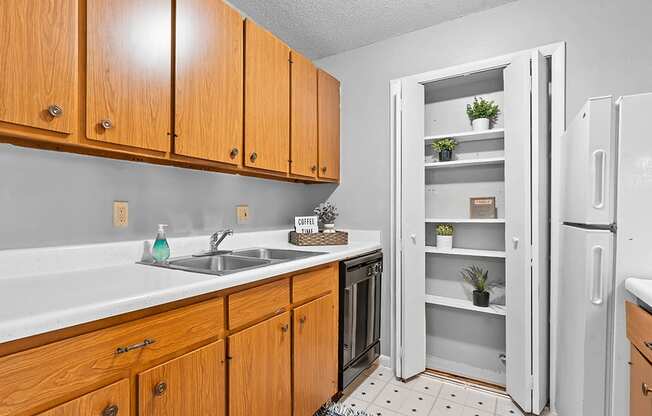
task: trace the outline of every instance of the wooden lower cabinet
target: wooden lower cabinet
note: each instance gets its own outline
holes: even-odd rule
[[[652,366],[638,350],[633,346],[631,346],[630,390],[630,416],[647,416],[652,415]]]
[[[39,416],[129,416],[130,412],[129,406],[130,402],[129,388],[130,384],[128,378],[97,390],[71,401],[39,414]]]
[[[285,312],[228,337],[229,385],[229,416],[250,416],[255,415],[278,416],[291,416],[291,345],[290,312]]]
[[[222,340],[211,344],[146,371],[138,375],[139,401],[139,416],[184,416],[188,415],[221,416],[225,415],[225,348],[224,341]]]
[[[338,334],[336,316],[336,297],[333,293],[312,301],[295,309],[293,318],[294,350],[294,416],[311,416],[323,405],[326,400],[337,393],[338,358],[337,345]]]

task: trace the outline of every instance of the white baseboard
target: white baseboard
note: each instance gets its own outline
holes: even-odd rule
[[[384,367],[393,368],[392,364],[391,359],[389,356],[385,355],[380,355],[378,359],[379,364]]]

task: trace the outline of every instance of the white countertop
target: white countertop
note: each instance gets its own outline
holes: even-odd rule
[[[652,279],[634,278],[627,278],[625,281],[625,286],[628,291],[634,296],[638,299],[652,308]]]
[[[221,248],[234,249],[253,247],[279,248],[322,252],[326,254],[276,264],[223,276],[215,276],[136,264],[151,243],[142,241],[69,247],[0,251],[0,343],[14,340],[134,311],[228,288],[303,269],[364,254],[381,248],[380,233],[373,231],[350,231],[349,244],[344,246],[298,247],[287,243],[287,230],[236,234],[224,242]],[[209,236],[169,239],[173,257],[185,256],[205,249]]]

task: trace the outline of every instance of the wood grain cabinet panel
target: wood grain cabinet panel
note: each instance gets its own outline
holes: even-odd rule
[[[280,312],[290,304],[290,293],[289,278],[282,279],[232,294],[228,298],[228,325],[229,329],[234,329],[255,321]]]
[[[626,302],[627,326],[627,337],[636,348],[645,356],[647,360],[652,361],[652,314],[651,314],[639,306],[630,302]]]
[[[191,347],[204,341],[221,336],[223,332],[224,307],[222,297],[196,304],[45,345],[0,358],[0,372],[2,379],[0,386],[0,416],[15,415],[86,387],[104,380],[127,376],[133,366],[146,364]]]
[[[237,165],[241,165],[243,136],[243,20],[239,13],[220,0],[176,0],[176,46],[175,153],[181,155]]]
[[[338,263],[333,263],[327,267],[299,274],[292,277],[292,302],[296,303],[331,292],[332,293],[337,293],[339,280],[339,267]]]
[[[340,160],[340,85],[339,81],[323,70],[318,70],[318,125],[319,147],[318,153],[319,163],[319,178],[330,180],[339,180]]]
[[[652,415],[652,366],[640,352],[632,344],[631,348],[630,387],[630,416],[645,416]]]
[[[297,52],[291,51],[291,144],[291,155],[290,174],[309,177],[317,177],[317,146],[318,142],[317,125],[317,70],[312,62]]]
[[[166,152],[170,150],[171,96],[171,36],[172,8],[170,0],[87,0],[87,77],[86,100],[86,134],[89,139],[156,151]]]
[[[311,416],[337,392],[338,360],[338,335],[336,316],[336,295],[327,295],[295,309],[293,319],[294,345],[294,411],[293,416]]]
[[[255,415],[278,416],[288,416],[292,415],[291,400],[291,344],[290,311],[277,316],[230,336],[228,340],[229,382],[228,386],[229,394],[229,416],[250,416]]]
[[[225,393],[225,342],[221,340],[146,371],[138,375],[139,407],[139,416],[186,416],[191,415],[214,416],[223,416],[226,410]]]
[[[79,398],[63,404],[40,414],[37,416],[108,416],[112,415],[119,416],[129,416],[130,410],[129,379],[125,379],[87,394]]]
[[[0,121],[34,127],[64,133],[71,133],[77,121],[77,108],[76,101],[78,73],[77,69],[78,57],[78,11],[77,0],[1,0],[0,5],[0,76]]]
[[[289,172],[290,142],[290,52],[288,46],[273,35],[250,20],[245,20],[245,112],[244,143],[245,147],[244,164],[248,167],[283,173]]]

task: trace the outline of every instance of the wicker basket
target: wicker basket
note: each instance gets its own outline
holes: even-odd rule
[[[322,232],[310,234],[300,234],[290,230],[289,237],[289,243],[300,246],[313,246],[336,245],[344,245],[348,244],[348,232],[338,231],[334,233],[324,233]]]

